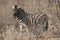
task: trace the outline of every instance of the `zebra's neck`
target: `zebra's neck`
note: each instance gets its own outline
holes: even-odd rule
[[[30,18],[29,20],[30,14],[28,14],[26,13],[23,17],[22,21],[27,25],[31,24],[30,23]]]

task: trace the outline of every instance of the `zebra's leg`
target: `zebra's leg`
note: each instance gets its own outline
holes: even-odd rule
[[[47,20],[44,25],[45,28],[44,28],[47,32],[48,28],[48,20]]]

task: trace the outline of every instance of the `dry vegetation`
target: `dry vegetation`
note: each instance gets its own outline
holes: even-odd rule
[[[16,1],[12,0],[0,0],[0,40],[60,40],[60,0],[19,0],[19,6],[26,11],[26,12],[31,14],[36,13],[40,13],[47,14],[49,19],[48,23],[49,21],[49,26],[47,27],[49,27],[47,32],[43,33],[43,36],[41,37],[36,37],[36,35],[35,35],[29,31],[27,26],[23,23],[19,23],[13,16],[13,12],[12,5],[17,4],[17,0]],[[23,25],[25,26],[22,26]],[[55,38],[54,39],[54,37],[55,37]]]

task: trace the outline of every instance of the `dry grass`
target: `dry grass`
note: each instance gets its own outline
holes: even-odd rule
[[[0,0],[0,40],[60,40],[60,38],[48,38],[50,36],[54,34],[51,34],[51,31],[53,33],[53,30],[54,32],[57,31],[57,32],[60,32],[59,30],[60,30],[60,21],[58,17],[60,17],[59,15],[60,15],[60,9],[57,9],[60,8],[60,7],[57,6],[56,8],[56,4],[55,4],[55,1],[57,2],[57,0],[54,0],[53,3],[52,0],[51,0],[51,3],[48,2],[48,0],[20,0],[19,6],[26,11],[27,13],[31,13],[32,15],[33,13],[41,13],[41,12],[47,14],[49,18],[49,29],[48,32],[46,33],[46,35],[43,36],[43,37],[36,37],[36,35],[34,35],[34,34],[29,32],[28,28],[26,27],[26,25],[22,23],[23,24],[17,23],[17,21],[13,18],[13,11],[11,7],[12,5],[14,5],[14,0]],[[58,10],[58,13],[57,13],[57,10]],[[22,26],[22,24],[25,26]],[[18,3],[16,2],[15,4]],[[57,17],[57,16],[59,16]],[[60,1],[60,0],[59,1]],[[58,8],[57,8],[58,7]],[[55,30],[55,31],[54,31]]]

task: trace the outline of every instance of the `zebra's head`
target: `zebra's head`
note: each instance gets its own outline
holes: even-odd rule
[[[26,14],[25,11],[21,8],[19,8],[16,4],[14,7],[14,15],[13,13],[14,17],[16,17],[20,20],[24,20],[22,19],[26,16],[27,12]]]

